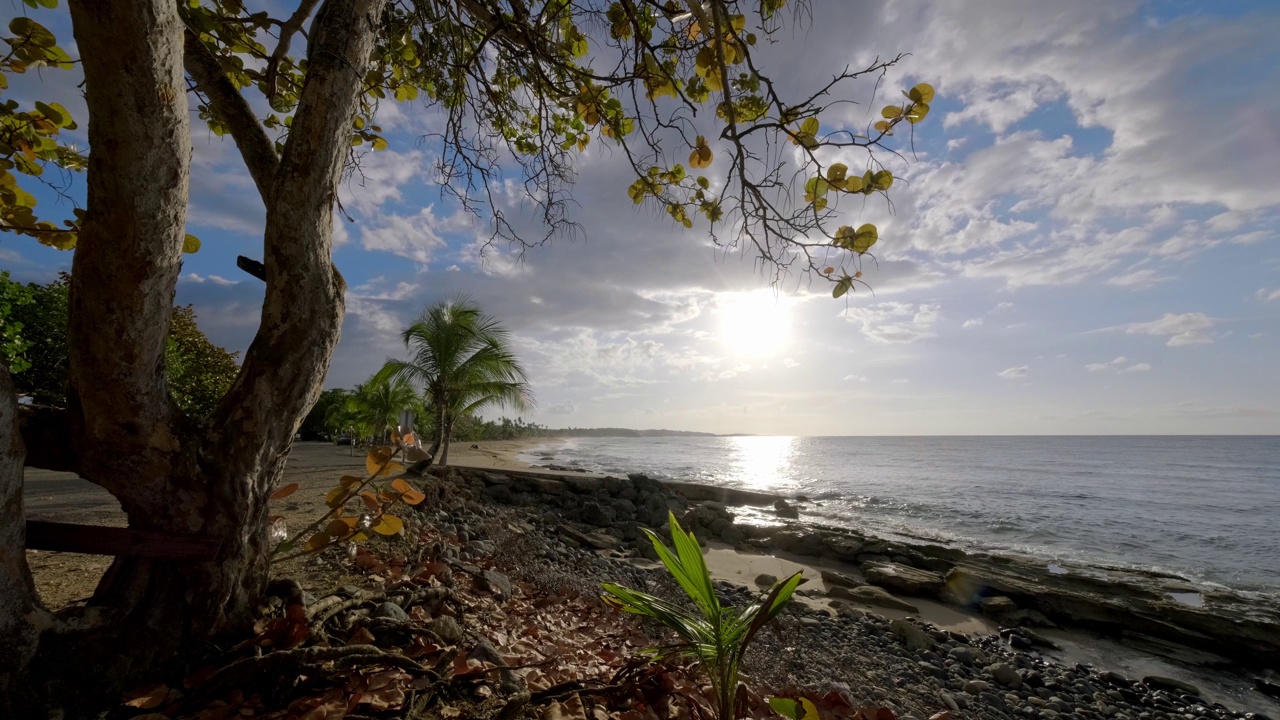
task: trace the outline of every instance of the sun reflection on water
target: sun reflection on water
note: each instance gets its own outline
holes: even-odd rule
[[[797,450],[795,437],[777,436],[741,436],[725,438],[730,458],[730,479],[736,481],[747,488],[759,490],[788,488],[796,486],[796,479],[793,475],[792,458]]]

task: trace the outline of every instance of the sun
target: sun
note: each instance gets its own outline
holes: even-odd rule
[[[729,353],[736,357],[749,358],[760,358],[772,355],[785,345],[790,333],[791,319],[787,299],[767,289],[749,292],[723,293],[717,297],[718,337]]]

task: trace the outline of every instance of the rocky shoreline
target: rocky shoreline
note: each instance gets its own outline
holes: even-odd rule
[[[976,697],[1029,690],[1028,704],[1042,717],[1059,714],[1035,680],[1040,654],[1056,645],[1046,636],[1051,628],[1083,629],[1188,666],[1216,669],[1256,683],[1261,703],[1274,712],[1270,697],[1280,696],[1280,680],[1272,667],[1280,657],[1280,609],[1227,590],[1207,591],[1166,575],[1050,564],[1031,558],[971,553],[937,545],[901,543],[796,520],[795,501],[764,493],[658,481],[636,473],[626,478],[449,468],[432,472],[479,499],[537,513],[557,545],[635,567],[653,569],[653,553],[640,528],[663,528],[670,510],[701,539],[723,542],[743,553],[776,554],[821,565],[821,589],[812,582],[804,591],[806,612],[817,613],[816,621],[884,624],[888,633],[917,653],[938,653],[964,667],[982,670],[964,681],[978,681]],[[882,611],[917,612],[916,603],[935,602],[984,615],[1000,627],[1000,635],[964,641],[981,650],[972,663],[951,654],[962,636],[910,622],[911,618],[880,618]],[[1199,699],[1200,691],[1183,681],[1152,676],[1139,683],[1146,692]],[[1009,667],[1020,679],[980,662],[990,643],[1022,652]],[[1116,676],[1097,689],[1120,708],[1135,691]],[[740,507],[749,506],[777,521],[767,525],[738,522]],[[1159,715],[1128,715],[1119,709],[1116,714],[1146,720]],[[1195,710],[1189,718],[1214,715]],[[967,694],[962,683],[955,701]]]

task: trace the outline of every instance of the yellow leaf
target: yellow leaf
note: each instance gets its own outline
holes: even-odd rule
[[[352,517],[334,519],[325,526],[325,534],[332,536],[335,540],[346,536],[356,525],[357,519]]]
[[[378,475],[380,470],[389,465],[391,458],[394,454],[394,449],[388,446],[376,446],[370,449],[366,457],[366,467],[367,473],[371,476]]]
[[[403,528],[403,523],[400,518],[392,515],[385,515],[384,513],[379,522],[371,528],[376,532],[383,535],[394,535],[400,532]]]
[[[190,233],[186,234],[183,242],[182,251],[183,253],[190,254],[198,252],[202,245],[200,239]]]
[[[903,108],[895,105],[890,105],[882,108],[882,115],[884,118],[891,119],[901,116],[903,112]]]
[[[332,538],[325,532],[321,531],[308,538],[304,545],[304,549],[309,552],[314,552],[324,548],[331,542]]]
[[[913,102],[926,104],[931,103],[934,97],[935,93],[933,86],[927,83],[919,83],[909,91],[908,96]]]
[[[915,124],[925,119],[931,107],[925,103],[915,103],[907,117],[909,123]]]
[[[816,118],[810,117],[803,121],[801,125],[801,133],[810,136],[816,136],[820,128],[820,123]]]
[[[295,492],[300,488],[299,484],[295,482],[284,486],[276,490],[270,497],[271,500],[279,500],[287,497]]]
[[[361,484],[364,479],[358,476],[347,475],[342,477],[339,481],[340,486],[345,489]]]
[[[839,163],[835,163],[829,166],[826,173],[826,177],[833,185],[840,186],[846,178],[848,168],[845,164]]]
[[[348,493],[348,489],[344,487],[338,487],[331,490],[326,496],[326,504],[331,508],[337,508],[346,501]]]

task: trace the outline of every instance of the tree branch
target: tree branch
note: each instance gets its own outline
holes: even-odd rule
[[[226,124],[265,203],[279,163],[274,146],[246,99],[232,84],[222,69],[218,60],[193,31],[186,29],[184,36],[184,67],[195,82],[198,89],[208,97],[211,108]],[[287,52],[287,40],[282,39],[282,44]]]
[[[303,0],[295,11],[285,22],[281,23],[280,37],[276,48],[269,59],[265,74],[268,101],[274,101],[276,92],[276,86],[279,64],[287,58],[291,45],[292,37],[300,31],[320,0]]]

